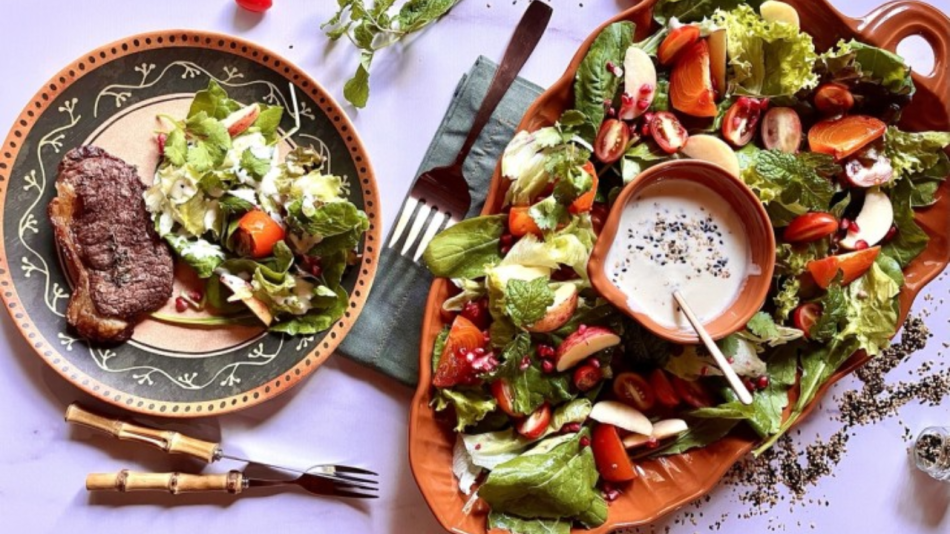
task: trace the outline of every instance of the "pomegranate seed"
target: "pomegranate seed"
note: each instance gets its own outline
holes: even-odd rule
[[[606,111],[606,115],[611,118],[616,116],[616,112],[615,108],[611,106]]]
[[[600,368],[601,366],[601,362],[596,358],[591,357],[589,360],[589,364],[593,367],[596,368]]]
[[[193,300],[197,302],[201,301],[203,297],[203,293],[201,291],[197,290],[192,290],[188,292],[188,296]]]
[[[650,84],[646,83],[644,84],[643,84],[639,90],[640,95],[646,96],[652,94],[653,90],[653,86]]]
[[[607,69],[611,71],[615,70],[615,66],[613,62],[611,61],[607,61],[606,66]]]
[[[573,422],[575,423],[570,423],[566,424],[562,427],[561,432],[566,433],[575,433],[581,430],[580,423]]]
[[[480,450],[482,446],[482,444],[477,442],[474,448],[476,449],[474,450]]]
[[[860,232],[860,229],[856,221],[850,221],[849,231],[856,233]]]
[[[590,441],[589,437],[585,436],[584,436],[580,438],[579,443],[581,447],[587,447],[590,445]]]
[[[659,442],[656,438],[652,437],[651,436],[647,442],[646,442],[645,446],[649,449],[653,449],[659,446]]]
[[[639,131],[636,125],[630,123],[629,128],[629,132],[630,136],[634,143],[640,138]]]
[[[509,233],[506,233],[501,236],[500,241],[501,245],[504,246],[508,246],[510,247],[513,243],[513,239],[514,239],[513,235]]]
[[[470,362],[474,362],[475,361],[475,357],[476,355],[472,352],[466,352],[465,357],[466,361]]]
[[[702,366],[700,370],[700,376],[707,376],[708,374],[708,367],[706,366]]]
[[[167,135],[165,133],[161,133],[157,135],[158,150],[160,154],[164,154],[164,150],[167,139]]]
[[[734,363],[734,359],[733,357],[730,357],[726,359],[729,364],[733,364]]]
[[[461,357],[465,357],[468,351],[464,347],[460,347],[456,350],[456,354]]]
[[[888,241],[894,238],[896,235],[898,231],[897,227],[892,225],[885,236],[884,241]]]
[[[858,240],[855,244],[854,246],[855,250],[863,250],[869,248],[869,244],[864,240]]]
[[[613,502],[618,498],[620,494],[619,490],[613,489],[604,492],[603,497],[607,502]]]
[[[491,336],[488,330],[484,330],[486,331],[483,331],[483,340],[485,344],[488,344],[491,340]]]
[[[651,124],[654,118],[655,114],[652,112],[646,112],[643,116],[643,123],[641,129],[641,134],[645,137],[651,135]]]
[[[181,313],[187,310],[189,306],[187,302],[184,298],[179,296],[175,300],[175,308],[177,312]]]
[[[553,372],[555,367],[553,362],[550,360],[544,360],[542,363],[542,369],[544,373],[551,373]]]
[[[482,348],[475,348],[473,352],[478,356],[482,356],[485,354],[485,350]]]
[[[742,383],[745,388],[750,391],[755,391],[755,387],[753,383],[747,378],[742,378]]]
[[[582,325],[579,325],[577,332],[582,333],[586,331],[587,329],[587,325],[581,324]]]
[[[523,371],[527,370],[530,366],[531,365],[531,361],[529,357],[525,356],[521,361],[519,365],[519,370]]]
[[[646,99],[642,99],[638,100],[636,105],[638,110],[642,111],[647,109],[649,107],[650,103],[651,102]]]
[[[500,253],[503,255],[507,255],[511,248],[510,246],[502,246],[500,250]]]
[[[757,386],[761,389],[765,389],[769,384],[769,377],[765,375],[763,375],[758,378],[757,382]]]
[[[737,103],[742,109],[747,110],[751,108],[755,105],[757,106],[752,98],[747,97],[743,96],[743,97],[738,98]]]
[[[842,218],[839,225],[839,229],[844,232],[848,231],[851,226],[851,222],[850,220],[846,218]]]

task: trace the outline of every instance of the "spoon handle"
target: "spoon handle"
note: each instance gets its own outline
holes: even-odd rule
[[[531,2],[517,27],[474,120],[469,133],[453,165],[461,167],[481,132],[489,120],[493,112],[504,96],[540,40],[550,20],[553,10],[550,6],[542,2]]]
[[[716,363],[735,392],[742,403],[747,405],[752,403],[753,399],[751,394],[742,383],[740,379],[715,342],[710,336],[702,324],[693,312],[679,291],[675,289],[673,296],[707,349],[713,357]]]

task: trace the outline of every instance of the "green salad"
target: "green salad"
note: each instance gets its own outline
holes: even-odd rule
[[[279,127],[284,111],[282,107],[256,103],[245,106],[232,99],[212,80],[207,89],[196,93],[186,118],[162,117],[169,130],[158,135],[163,157],[144,199],[160,236],[169,244],[178,259],[191,267],[205,283],[204,291],[185,291],[175,299],[178,313],[193,308],[211,311],[209,318],[157,314],[160,320],[187,323],[222,324],[233,322],[262,322],[273,331],[294,334],[310,334],[326,330],[344,314],[349,294],[340,284],[347,268],[358,261],[357,249],[369,224],[365,213],[348,200],[349,182],[328,172],[325,153],[312,147],[296,146],[284,155],[280,149],[293,132],[282,136]]]
[[[489,507],[488,527],[524,534],[567,532],[573,527],[595,527],[606,522],[610,503],[636,483],[640,461],[705,447],[744,426],[761,436],[756,455],[769,447],[799,419],[824,383],[858,350],[877,356],[897,332],[903,272],[927,246],[928,235],[915,221],[915,210],[930,206],[950,169],[948,132],[907,132],[898,127],[902,109],[912,101],[915,90],[909,66],[896,54],[856,41],[841,41],[829,50],[817,50],[810,35],[801,31],[797,12],[786,3],[694,0],[661,0],[655,5],[653,27],[645,31],[629,22],[613,23],[597,35],[575,74],[573,106],[553,125],[516,134],[502,156],[501,171],[508,183],[503,212],[463,221],[434,237],[423,257],[434,276],[450,279],[454,290],[442,306],[443,327],[432,353],[432,409],[446,413],[457,434],[452,467],[470,511],[479,499]],[[777,261],[771,295],[744,329],[717,342],[754,397],[752,405],[741,404],[704,348],[667,343],[612,307],[592,289],[586,269],[591,251],[612,203],[624,186],[650,166],[681,158],[711,160],[742,179],[764,204],[776,232]]]

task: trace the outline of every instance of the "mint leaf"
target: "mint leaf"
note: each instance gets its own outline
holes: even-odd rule
[[[760,311],[753,316],[745,326],[751,333],[760,338],[771,339],[778,337],[780,335],[777,326],[771,316],[767,312]]]
[[[373,58],[373,52],[362,52],[360,63],[354,76],[345,83],[344,88],[344,97],[357,108],[364,108],[368,101],[370,89],[369,86],[369,68]]]
[[[483,216],[465,220],[437,234],[429,244],[423,256],[426,265],[434,276],[449,278],[478,278],[484,276],[486,266],[500,262],[500,239],[506,228],[507,215],[500,215]]]
[[[821,313],[817,321],[808,333],[810,338],[823,343],[831,341],[838,333],[840,328],[840,324],[847,316],[847,308],[848,304],[846,295],[844,290],[839,284],[832,284],[828,289],[826,295],[818,301],[822,308]]]
[[[223,124],[218,120],[207,115],[204,110],[188,118],[186,125],[187,132],[195,141],[194,145],[188,149],[187,162],[198,172],[206,172],[221,164],[231,146],[231,138]]]
[[[827,210],[835,191],[833,183],[829,178],[840,170],[829,155],[814,153],[788,154],[774,150],[760,151],[756,156],[754,171],[762,177],[776,185],[781,190],[779,201],[786,206],[800,205],[806,210]]]
[[[544,317],[548,306],[554,304],[554,292],[549,287],[547,278],[541,277],[527,282],[515,279],[508,281],[505,290],[505,308],[506,312],[516,325],[524,327],[532,324]]]
[[[246,171],[249,175],[258,180],[262,179],[264,175],[270,171],[271,167],[271,160],[268,158],[260,158],[254,155],[251,149],[247,149],[241,154],[240,167]]]
[[[727,358],[736,356],[739,346],[739,338],[733,334],[717,341],[716,343],[720,350]]]
[[[164,156],[173,166],[180,167],[185,164],[188,150],[184,129],[176,128],[167,134],[164,151]]]
[[[401,8],[396,18],[400,31],[407,33],[417,31],[434,22],[449,12],[460,0],[409,0]],[[377,0],[377,4],[384,3]],[[390,1],[389,4],[394,3]]]
[[[571,378],[569,373],[548,374],[542,371],[539,359],[535,357],[535,349],[528,334],[521,333],[505,346],[501,358],[502,362],[493,377],[505,381],[512,396],[512,411],[522,415],[531,414],[546,402],[554,406],[571,400],[575,397],[571,392]],[[530,364],[526,369],[521,369],[521,364],[527,356]]]

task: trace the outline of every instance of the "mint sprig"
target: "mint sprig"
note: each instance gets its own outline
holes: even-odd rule
[[[344,84],[344,97],[357,108],[364,108],[370,95],[369,78],[369,70],[376,52],[394,44],[410,34],[418,31],[435,22],[451,10],[460,0],[407,0],[398,10],[394,9],[395,0],[338,0],[339,9],[336,14],[321,27],[333,42],[345,36],[362,52],[356,74]]]

